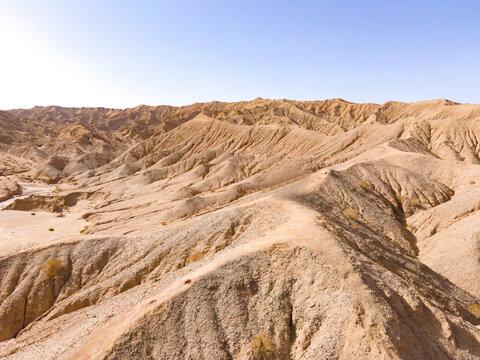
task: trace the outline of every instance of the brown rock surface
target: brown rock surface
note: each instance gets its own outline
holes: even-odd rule
[[[480,106],[441,100],[414,103],[356,104],[339,99],[310,102],[256,99],[250,102],[193,104],[185,107],[147,106],[125,109],[40,107],[0,112],[0,171],[10,178],[0,190],[20,181],[25,194],[1,203],[0,237],[0,359],[252,359],[261,348],[277,359],[480,359],[480,321],[473,310],[480,302],[479,265],[480,153]],[[12,227],[19,222],[32,227],[31,236]]]

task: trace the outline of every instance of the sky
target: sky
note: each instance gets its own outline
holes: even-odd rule
[[[156,105],[184,105],[196,102],[249,100],[258,97],[275,99],[318,100],[330,98],[341,98],[349,101],[382,103],[391,100],[410,102],[431,99],[445,98],[460,102],[480,103],[480,1],[398,0],[275,0],[159,0],[155,1],[131,0],[0,0],[0,109],[29,108],[36,105],[130,107],[141,104]]]

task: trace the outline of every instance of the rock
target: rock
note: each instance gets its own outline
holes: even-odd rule
[[[8,178],[2,178],[4,179],[0,179],[0,201],[4,201],[15,195],[19,195],[22,194],[22,189],[21,185],[14,181]]]

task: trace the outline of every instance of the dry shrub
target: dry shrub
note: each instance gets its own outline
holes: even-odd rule
[[[474,180],[470,180],[469,183],[470,184],[472,185],[476,183],[475,182]]]
[[[49,258],[44,264],[41,269],[49,278],[53,278],[57,276],[63,268],[63,265],[61,260],[56,258]]]
[[[467,310],[471,313],[478,319],[480,319],[480,304],[471,304],[467,306]]]
[[[471,313],[478,319],[480,319],[480,304],[475,303],[467,306],[467,310]]]
[[[356,182],[356,185],[364,190],[368,190],[370,188],[367,182],[363,180],[360,180]]]
[[[401,194],[396,194],[396,197],[398,201],[402,204],[405,202],[406,198]]]
[[[272,360],[277,358],[277,354],[274,343],[272,341],[267,335],[263,333],[254,337],[252,341],[252,350],[253,354],[252,359],[255,360]]]
[[[185,265],[187,265],[191,263],[193,263],[202,259],[205,255],[204,253],[200,252],[196,252],[188,256],[185,262]]]
[[[215,253],[221,251],[227,247],[229,245],[228,242],[225,242],[215,245]]]
[[[241,187],[237,187],[237,199],[246,195],[253,193],[254,191],[253,189]]]
[[[197,261],[201,260],[206,254],[202,252],[195,252],[195,253],[188,255],[184,256],[183,261],[177,263],[176,267],[177,269],[181,269],[188,265]]]
[[[358,218],[359,213],[358,210],[351,208],[349,208],[343,211],[343,213],[344,215],[353,220],[357,220]]]
[[[225,240],[231,240],[235,233],[236,224],[232,222],[230,225],[229,229],[225,232],[224,237]]]
[[[162,225],[167,225],[167,222],[166,221],[162,221],[161,224]]]
[[[410,206],[415,207],[419,207],[420,205],[420,201],[417,199],[411,199],[410,202]]]

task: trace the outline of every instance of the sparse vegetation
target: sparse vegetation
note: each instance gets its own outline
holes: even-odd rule
[[[44,181],[47,184],[54,184],[56,181],[56,179],[49,177],[45,177],[43,178],[39,178],[39,179]]]
[[[480,319],[480,304],[475,303],[467,306],[467,310],[471,313],[478,319]]]
[[[48,231],[52,231],[51,232],[56,230],[53,229],[55,228],[52,228],[52,227],[48,229]]]
[[[406,199],[403,195],[398,193],[397,195],[396,193],[396,197],[398,201],[402,204],[404,203]]]
[[[206,253],[205,253],[198,251],[194,253],[189,255],[186,255],[181,262],[177,263],[176,268],[179,269],[183,268],[188,265],[195,262],[201,260],[204,256],[205,258]]]
[[[84,233],[88,228],[88,226],[84,226],[84,228],[80,230],[80,233]]]
[[[45,273],[49,278],[53,278],[57,276],[63,268],[63,265],[61,260],[56,258],[49,258],[44,264],[41,269],[43,273]]]
[[[417,199],[411,199],[410,202],[410,206],[414,208],[416,208],[420,206],[420,201]]]
[[[31,215],[34,216],[37,214],[34,212],[32,212]]]
[[[217,252],[221,251],[229,245],[228,242],[223,242],[223,243],[216,245],[215,246],[215,252]]]
[[[186,279],[188,280],[185,280],[184,284],[188,284],[192,283],[192,280],[190,279]]]
[[[344,215],[353,220],[357,220],[358,218],[359,213],[358,210],[351,208],[349,208],[343,211],[343,213]]]
[[[277,358],[277,354],[274,343],[272,341],[266,334],[262,333],[262,334],[255,336],[252,341],[252,360],[272,360]]]
[[[360,180],[356,182],[356,185],[364,190],[368,190],[370,188],[369,184],[365,181],[364,180]]]
[[[200,252],[195,252],[187,257],[185,261],[185,265],[187,265],[191,263],[193,263],[202,259],[205,255],[204,253]]]

